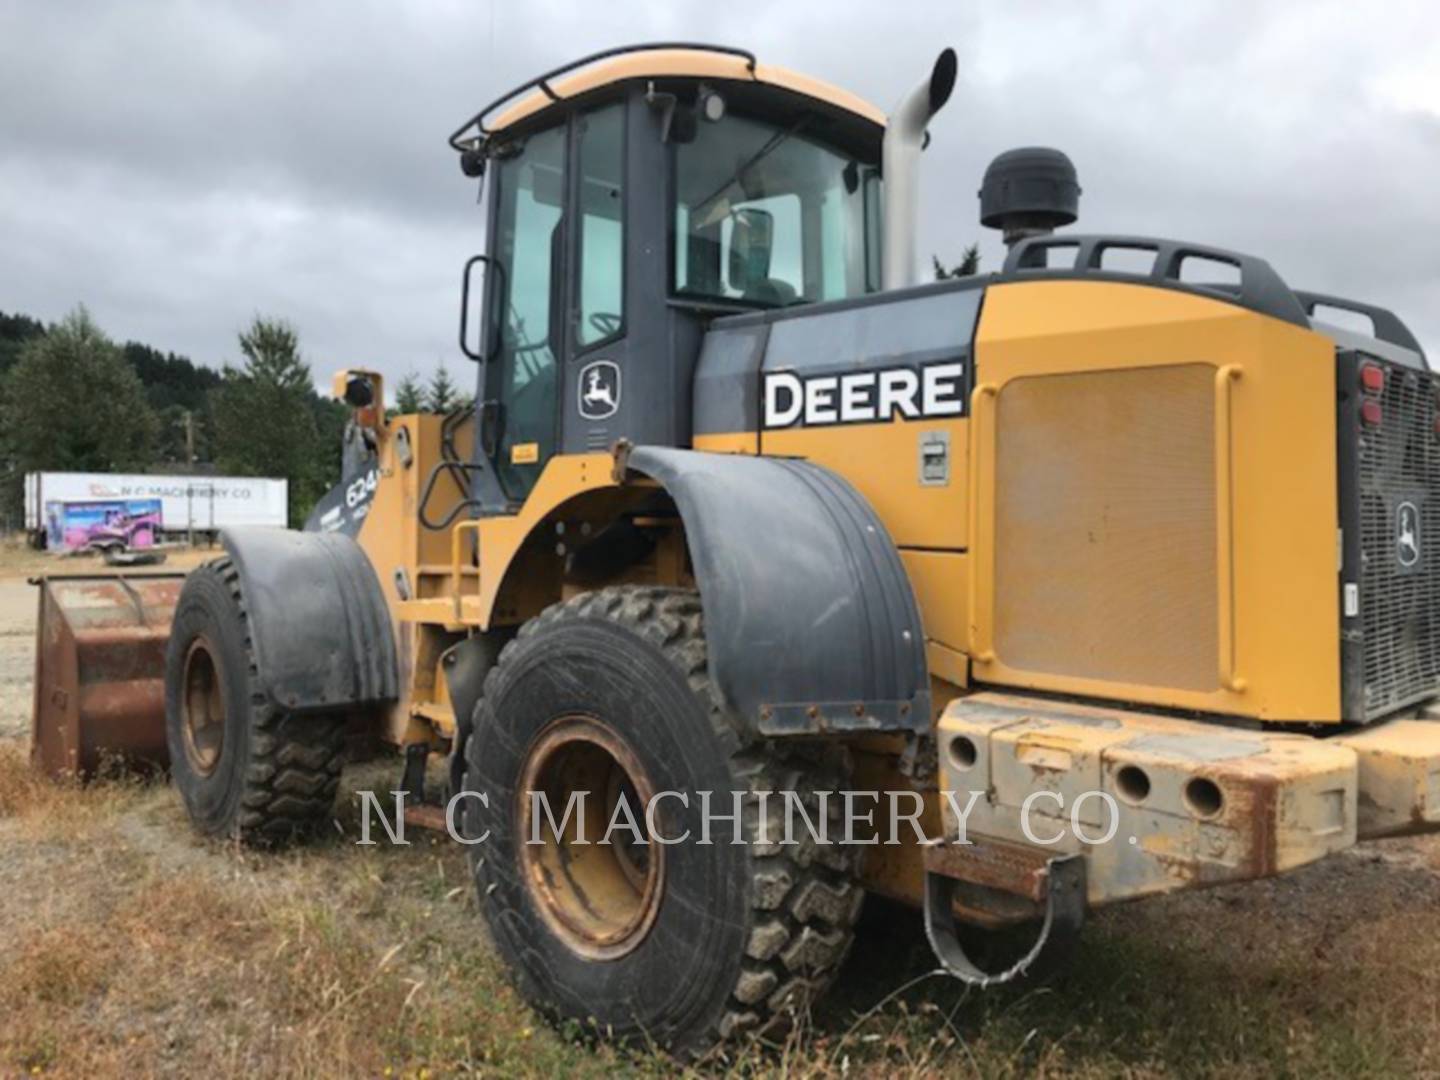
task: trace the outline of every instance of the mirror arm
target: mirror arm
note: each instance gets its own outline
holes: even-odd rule
[[[656,92],[653,80],[648,83],[645,98],[647,105],[660,114],[660,141],[668,144],[670,132],[678,102],[678,98],[673,93]]]

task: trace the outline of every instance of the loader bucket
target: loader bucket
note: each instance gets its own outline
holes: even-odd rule
[[[52,777],[92,778],[103,760],[114,758],[142,768],[162,769],[167,766],[164,684],[166,645],[184,573],[136,575],[48,576],[32,580],[39,588],[39,613],[32,725],[32,765]]]

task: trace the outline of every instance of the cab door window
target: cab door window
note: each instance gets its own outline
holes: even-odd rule
[[[623,192],[624,106],[618,102],[578,116],[578,136],[579,273],[576,342],[581,350],[617,335],[622,329],[623,285]]]
[[[555,450],[558,424],[558,364],[562,350],[564,230],[566,129],[563,125],[531,136],[498,169],[495,256],[501,267],[500,343],[495,365],[495,395],[501,406],[501,436],[497,444],[495,468],[507,495],[518,500],[528,495],[545,463]]]

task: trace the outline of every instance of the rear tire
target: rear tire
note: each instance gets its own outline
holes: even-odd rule
[[[267,847],[302,837],[330,818],[343,764],[345,726],[343,716],[293,715],[273,705],[256,683],[257,668],[238,572],[227,557],[200,566],[188,575],[176,607],[166,660],[166,723],[172,775],[193,824],[203,833]]]
[[[693,592],[651,587],[612,587],[553,606],[524,626],[488,676],[467,747],[466,789],[486,796],[465,799],[465,832],[482,840],[469,848],[482,912],[522,994],[543,1012],[589,1025],[607,1037],[652,1043],[693,1059],[742,1034],[777,1035],[827,988],[850,945],[863,894],[856,878],[859,847],[816,843],[782,792],[795,792],[812,820],[818,821],[816,792],[845,790],[848,764],[839,747],[747,747],[710,692],[699,597]],[[542,846],[531,845],[530,790],[547,790],[554,821],[562,822],[569,791],[597,789],[590,805],[589,844],[613,821],[616,791],[634,791],[641,829],[648,794],[687,792],[689,808],[673,797],[656,802],[656,831],[672,839],[691,829],[689,842],[643,850],[576,845],[571,828],[559,840],[539,816]],[[731,791],[741,792],[741,822],[714,821],[711,844],[700,844],[700,791],[712,792],[712,819],[733,810]],[[838,797],[829,800],[831,837],[838,837]],[[756,792],[773,791],[763,827]],[[792,816],[795,844],[782,844],[787,812]]]

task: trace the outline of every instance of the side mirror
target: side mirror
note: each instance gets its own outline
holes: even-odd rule
[[[345,403],[356,409],[365,408],[374,403],[374,388],[369,378],[360,374],[352,374],[346,381],[343,396]]]
[[[334,375],[332,385],[332,396],[348,405],[352,410],[354,422],[358,427],[378,432],[384,422],[384,377],[378,372],[362,369],[344,369]]]
[[[727,272],[729,288],[743,294],[759,283],[770,277],[774,224],[773,215],[768,211],[754,207],[738,209],[732,212]]]

